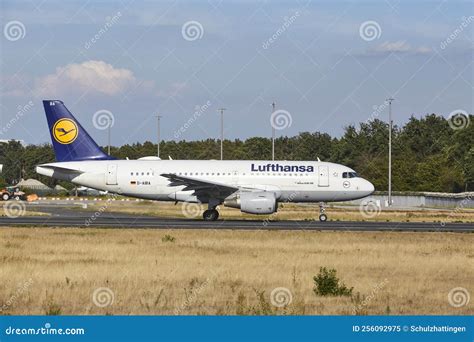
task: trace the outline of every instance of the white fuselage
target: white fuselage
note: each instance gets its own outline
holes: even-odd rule
[[[241,161],[231,160],[227,161],[209,160],[151,160],[107,160],[60,162],[41,165],[37,167],[37,172],[43,175],[71,182],[75,184],[132,197],[164,201],[194,201],[191,191],[181,191],[185,186],[170,186],[170,181],[160,174],[174,174],[195,179],[227,185],[241,189],[274,191],[278,202],[320,202],[343,201],[366,197],[374,191],[373,185],[368,181],[357,176],[353,170],[345,166],[327,162],[301,161],[297,162],[287,161]]]

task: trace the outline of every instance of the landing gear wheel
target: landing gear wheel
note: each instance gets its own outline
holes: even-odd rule
[[[203,214],[203,219],[206,221],[213,221],[217,220],[219,216],[219,212],[217,210],[213,209],[208,209],[210,210],[205,210]]]
[[[319,218],[320,222],[326,222],[327,220],[327,215],[325,213],[324,202],[320,202],[319,205],[320,213]]]
[[[3,201],[7,201],[11,198],[10,197],[8,193],[4,193],[3,195],[2,193],[2,199]]]

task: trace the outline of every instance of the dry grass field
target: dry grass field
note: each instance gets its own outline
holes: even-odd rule
[[[434,209],[392,210],[381,209],[369,212],[365,212],[357,206],[338,207],[328,206],[326,210],[329,220],[352,221],[375,221],[414,222],[474,222],[474,209],[458,208],[454,209]],[[138,214],[162,217],[183,217],[201,219],[201,213],[206,207],[203,205],[180,203],[176,205],[170,202],[151,202],[153,201],[130,202],[112,201],[114,202],[97,202],[90,204],[88,210],[98,210],[102,207],[106,207],[108,212],[117,212],[133,214]],[[285,203],[280,205],[277,213],[270,215],[252,215],[243,213],[239,210],[222,206],[219,207],[220,219],[251,220],[313,220],[318,219],[319,212],[319,208],[317,204],[308,204],[304,205],[300,204]]]
[[[474,296],[474,234],[457,233],[341,232],[194,230],[91,229],[67,228],[2,228],[0,230],[0,314],[113,314],[159,314],[211,314],[224,315],[247,314],[303,314],[307,315],[352,314],[474,314],[473,301],[461,307],[453,307],[448,300],[448,294],[452,288],[462,287]],[[348,287],[354,287],[352,296],[330,297],[315,295],[313,278],[321,267],[335,268],[341,281]],[[281,287],[288,289],[282,297],[272,295],[272,290]]]

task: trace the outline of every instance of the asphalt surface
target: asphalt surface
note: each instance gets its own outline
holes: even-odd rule
[[[428,232],[432,231],[453,232],[474,232],[474,223],[450,223],[442,224],[438,222],[427,223],[411,222],[364,222],[328,221],[323,223],[318,221],[276,221],[254,220],[221,220],[210,222],[197,219],[175,219],[117,213],[107,211],[101,212],[87,211],[58,206],[33,206],[31,210],[49,213],[49,216],[21,216],[13,218],[7,217],[0,217],[0,226],[64,227],[141,228],[164,229],[231,229],[254,230],[325,230],[348,231],[409,231]]]

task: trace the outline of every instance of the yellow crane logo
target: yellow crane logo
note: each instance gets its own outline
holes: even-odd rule
[[[77,138],[78,134],[78,127],[76,123],[70,119],[64,118],[58,120],[54,125],[52,130],[52,134],[56,141],[62,144],[69,144],[73,142]]]

